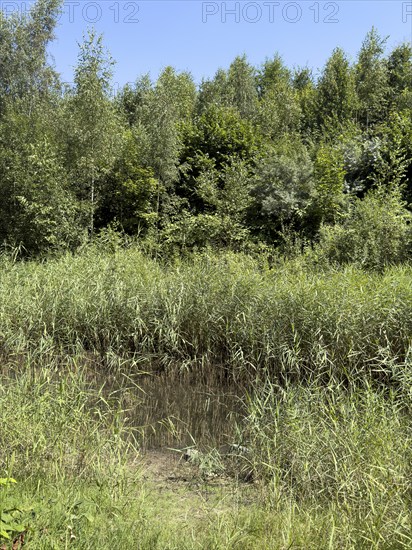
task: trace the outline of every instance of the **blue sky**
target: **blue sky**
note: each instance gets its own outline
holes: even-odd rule
[[[66,0],[54,42],[50,50],[54,58],[56,67],[65,81],[71,82],[78,49],[77,43],[82,41],[83,32],[91,26],[104,35],[105,44],[115,60],[114,82],[120,86],[147,72],[155,79],[162,67],[172,64],[176,69],[190,71],[198,83],[204,77],[211,77],[219,67],[227,67],[236,55],[245,53],[250,61],[256,66],[278,51],[288,66],[308,66],[314,69],[315,74],[321,69],[334,47],[340,46],[354,59],[366,34],[374,24],[382,36],[390,36],[388,43],[389,50],[404,40],[412,40],[412,1],[383,0],[357,1],[347,0],[328,2],[305,0],[295,2],[277,1],[250,2],[186,0]]]

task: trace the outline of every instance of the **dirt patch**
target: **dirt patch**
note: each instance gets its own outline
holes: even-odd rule
[[[184,460],[183,453],[176,452],[166,449],[145,451],[139,458],[138,464],[149,498],[156,502],[156,507],[161,507],[162,512],[175,520],[190,521],[204,519],[212,514],[218,514],[252,504],[256,497],[256,489],[253,484],[240,482],[222,474],[206,471],[197,464]]]
[[[144,452],[139,459],[138,463],[141,468],[143,480],[149,483],[174,488],[179,485],[188,489],[193,489],[197,487],[222,487],[234,485],[234,481],[225,475],[216,473],[212,468],[209,469],[202,466],[189,460],[184,460],[184,453],[167,449],[153,450]]]

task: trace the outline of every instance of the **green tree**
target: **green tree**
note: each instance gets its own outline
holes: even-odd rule
[[[142,144],[138,134],[132,129],[128,129],[125,133],[121,150],[111,172],[105,180],[103,191],[103,198],[96,216],[100,227],[104,227],[113,222],[118,222],[124,231],[130,234],[144,235],[154,225],[157,220],[155,209],[158,182],[154,177],[152,169],[143,167],[141,163],[142,154],[140,148]]]
[[[316,93],[317,116],[318,124],[322,127],[330,118],[334,124],[339,123],[344,123],[351,118],[356,109],[356,96],[354,79],[350,64],[345,54],[342,49],[336,48],[327,62],[318,83]]]
[[[67,138],[66,160],[73,187],[79,199],[85,204],[89,219],[88,223],[89,233],[93,237],[95,221],[95,213],[101,199],[101,191],[104,178],[112,168],[120,146],[121,128],[112,102],[109,97],[112,72],[111,68],[113,63],[104,50],[101,36],[96,36],[93,30],[85,37],[80,49],[77,66],[75,70],[75,84],[74,89],[66,104]]]
[[[247,213],[252,200],[250,194],[251,184],[250,169],[245,162],[238,159],[224,166],[218,171],[214,165],[214,161],[205,157],[203,161],[203,168],[196,181],[197,192],[204,205],[203,211],[194,215],[188,211],[176,222],[169,225],[165,234],[166,242],[186,249],[201,248],[206,246],[223,247],[234,249],[239,249],[248,241],[250,234],[246,223]]]
[[[345,182],[346,190],[362,198],[368,190],[379,185],[387,189],[394,185],[401,187],[405,193],[404,197],[409,201],[411,191],[412,127],[410,112],[405,111],[389,113],[388,120],[376,125],[368,131],[363,131],[355,125],[349,126],[339,137],[340,147],[344,156]]]
[[[0,129],[0,194],[2,198],[0,205],[0,241],[23,247],[27,254],[37,254],[68,247],[75,248],[82,240],[81,228],[77,224],[78,209],[75,198],[70,191],[65,170],[57,148],[47,133],[41,121],[23,113],[9,111],[4,114]]]
[[[272,60],[267,60],[257,74],[257,82],[260,99],[259,105],[255,111],[255,115],[254,119],[260,131],[266,139],[273,142],[277,140],[287,133],[293,133],[299,129],[301,113],[297,94],[292,85],[291,76],[290,72],[284,65],[280,57],[276,55]]]
[[[126,84],[115,98],[115,104],[118,112],[126,121],[130,127],[131,127],[138,123],[142,116],[142,111],[145,107],[148,98],[152,89],[152,83],[148,74],[138,78],[134,85]]]
[[[256,78],[258,93],[259,91],[259,97],[262,98],[271,91],[274,92],[279,88],[279,84],[290,84],[291,80],[291,74],[288,68],[284,64],[282,59],[279,54],[275,54],[272,59],[266,59],[266,60],[257,72]]]
[[[203,212],[205,205],[202,196],[199,192],[198,184],[200,175],[211,161],[215,170],[223,175],[225,167],[232,164],[236,160],[252,163],[258,150],[259,138],[253,126],[249,121],[242,119],[238,111],[233,108],[212,105],[199,116],[195,117],[193,124],[188,130],[185,140],[185,145],[181,158],[181,176],[178,188],[178,193],[189,201],[190,208],[197,212]]]
[[[317,252],[320,257],[337,264],[355,263],[364,268],[382,271],[385,267],[405,261],[410,256],[411,236],[410,230],[411,214],[407,210],[402,199],[402,190],[394,184],[389,190],[380,186],[370,191],[363,200],[355,199],[353,204],[347,215],[340,223],[333,226],[325,226],[321,227],[319,245]]]
[[[360,50],[355,67],[355,77],[356,89],[359,100],[358,114],[358,118],[363,125],[367,128],[372,124],[383,119],[387,110],[389,93],[388,78],[388,74],[383,56],[387,39],[379,36],[375,28],[373,28],[367,35]]]
[[[60,92],[58,76],[49,64],[48,50],[58,18],[61,3],[56,0],[38,0],[26,15],[14,15],[7,17],[0,11],[0,192],[2,199],[0,206],[0,239],[20,245],[30,254],[42,253],[48,248],[54,249],[66,246],[76,246],[82,238],[76,220],[78,210],[76,201],[68,186],[67,175],[59,146]]]
[[[251,119],[253,116],[257,106],[257,92],[255,74],[255,69],[248,62],[245,55],[236,57],[229,67],[227,83],[228,93],[230,104],[237,108],[242,118]]]
[[[301,134],[306,135],[311,134],[315,126],[316,118],[316,89],[312,72],[308,67],[296,69],[293,76],[292,85],[296,93],[296,100],[301,112],[300,118],[299,129]]]
[[[224,69],[220,68],[217,71],[213,79],[205,79],[201,82],[197,96],[196,107],[196,114],[200,115],[212,105],[219,106],[230,106],[230,96],[228,90],[228,74]]]
[[[336,144],[332,144],[321,142],[318,148],[314,164],[314,170],[316,197],[315,204],[321,221],[334,223],[338,220],[342,213],[344,205],[345,175],[343,148]]]
[[[196,90],[192,77],[188,72],[178,73],[169,66],[160,75],[155,85],[150,89],[146,88],[137,118],[136,128],[139,128],[141,139],[147,145],[142,149],[142,165],[146,168],[151,168],[158,183],[156,201],[157,229],[159,230],[169,219],[174,217],[179,208],[175,192],[177,183],[179,179],[179,161],[183,145],[183,137],[192,115],[195,106]]]
[[[25,111],[28,115],[34,110],[37,102],[47,97],[50,92],[59,88],[58,76],[48,61],[48,48],[54,37],[54,32],[61,9],[62,0],[37,0],[27,14],[15,13],[9,16],[0,10],[0,115],[5,111],[7,103],[20,100]]]
[[[297,139],[286,139],[275,148],[268,149],[256,166],[251,193],[254,199],[253,206],[250,211],[251,216],[250,223],[254,225],[256,230],[267,240],[274,241],[278,239],[279,233],[287,227],[299,230],[303,228],[310,211],[315,192],[313,174],[313,165],[306,147]]]
[[[390,112],[388,121],[381,125],[376,129],[380,136],[380,148],[369,171],[368,178],[374,186],[380,186],[386,189],[393,187],[406,188],[406,196],[410,197],[410,189],[411,183],[408,174],[408,170],[412,161],[412,124],[410,114],[407,110],[402,112]]]
[[[223,69],[219,69],[216,73],[213,79],[203,80],[200,86],[197,101],[196,110],[199,115],[208,110],[211,106],[231,108],[236,108],[242,118],[252,119],[257,106],[258,94],[256,76],[256,72],[253,66],[247,60],[246,55],[235,57],[227,72]]]
[[[412,47],[409,43],[404,43],[395,48],[390,54],[387,60],[388,82],[390,90],[390,105],[392,109],[403,110],[407,108],[412,111]]]

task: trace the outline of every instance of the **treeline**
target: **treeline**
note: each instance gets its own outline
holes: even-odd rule
[[[275,247],[291,241],[312,243],[321,240],[328,255],[342,262],[362,257],[365,242],[371,243],[367,262],[396,261],[409,253],[409,204],[412,200],[412,46],[401,43],[387,54],[385,40],[373,28],[365,38],[353,63],[341,48],[335,48],[317,79],[309,68],[289,69],[276,54],[256,68],[244,56],[236,58],[227,70],[219,69],[214,77],[197,86],[190,74],[166,67],[154,83],[146,74],[111,97],[112,61],[99,36],[89,31],[80,49],[72,87],[64,85],[47,57],[62,0],[38,0],[27,16],[0,17],[0,242],[32,255],[68,248],[74,250],[106,227],[115,228],[165,250],[188,250],[210,246],[244,250],[262,244]]]

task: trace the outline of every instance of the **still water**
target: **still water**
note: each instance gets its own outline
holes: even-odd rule
[[[216,383],[212,385],[192,379],[188,375],[184,378],[162,374],[148,374],[135,377],[121,389],[123,407],[127,410],[128,424],[138,429],[140,444],[142,449],[171,448],[182,448],[190,446],[207,447],[216,447],[237,441],[236,424],[241,421],[244,412],[241,398],[242,392],[241,388]]]

